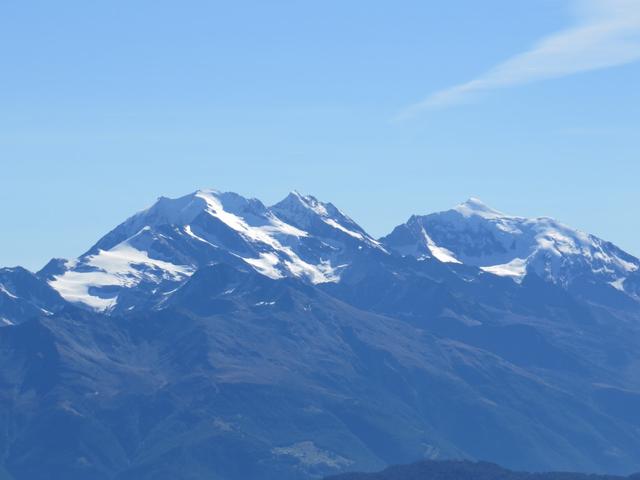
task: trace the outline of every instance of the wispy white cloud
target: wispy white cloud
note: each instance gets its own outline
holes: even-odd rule
[[[519,54],[496,66],[484,74],[470,81],[433,93],[422,101],[410,106],[400,113],[399,117],[410,117],[424,110],[452,105],[469,101],[476,93],[554,78],[562,77],[582,72],[616,66],[640,60],[640,0],[577,0],[573,2],[575,21],[572,26],[541,39],[529,50]]]

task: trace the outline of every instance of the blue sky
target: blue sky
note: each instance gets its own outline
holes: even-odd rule
[[[121,220],[162,196],[177,196],[202,187],[236,191],[272,204],[294,189],[334,202],[374,235],[382,235],[412,214],[446,209],[474,195],[497,209],[520,215],[548,215],[612,241],[640,256],[640,161],[640,3],[634,0],[503,0],[397,1],[249,2],[183,1],[10,1],[0,3],[0,265],[23,265],[36,270],[52,257],[76,257]]]

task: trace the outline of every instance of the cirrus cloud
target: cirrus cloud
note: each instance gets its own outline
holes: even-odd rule
[[[498,65],[476,78],[431,94],[425,99],[406,108],[399,114],[399,118],[411,117],[425,110],[469,102],[477,93],[513,86],[626,64],[640,59],[640,0],[579,0],[574,3],[575,20],[572,26],[541,39],[530,50],[520,53]]]

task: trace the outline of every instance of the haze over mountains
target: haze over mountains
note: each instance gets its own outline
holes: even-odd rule
[[[164,198],[120,224],[75,260],[54,259],[36,274],[17,267],[0,271],[0,478],[31,479],[65,478],[126,479],[132,478],[305,479],[351,470],[371,470],[424,458],[464,458],[494,461],[509,467],[532,470],[560,469],[622,473],[640,471],[640,261],[611,243],[547,218],[530,219],[506,215],[473,198],[446,212],[413,216],[382,239],[375,239],[335,206],[295,192],[271,207],[233,193],[204,190],[176,199]]]

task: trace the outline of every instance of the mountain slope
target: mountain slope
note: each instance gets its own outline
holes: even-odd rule
[[[0,268],[0,327],[20,323],[30,318],[44,315],[50,315],[64,307],[65,302],[59,294],[44,281],[25,269],[20,267],[13,268]]]
[[[615,408],[593,402],[592,397],[601,390],[567,374],[560,382],[538,365],[509,361],[485,348],[436,335],[411,323],[357,309],[296,278],[271,279],[246,266],[240,269],[220,264],[200,269],[171,298],[164,309],[120,317],[74,312],[35,320],[0,330],[1,385],[0,415],[9,419],[0,446],[7,470],[18,479],[42,480],[55,471],[57,478],[198,478],[203,475],[221,478],[302,479],[350,469],[380,468],[389,463],[407,462],[423,456],[490,458],[530,468],[537,465],[623,470],[633,467],[639,441],[637,420],[615,417]],[[606,453],[614,441],[618,447],[615,457]],[[621,391],[611,386],[612,398]]]
[[[640,470],[640,303],[634,289],[638,284],[637,260],[609,243],[549,220],[506,216],[473,200],[448,212],[416,217],[378,242],[335,206],[295,192],[271,207],[236,194],[205,190],[176,199],[163,199],[122,223],[76,260],[53,260],[35,275],[22,269],[0,269],[0,316],[12,319],[0,331],[0,466],[17,480],[78,479],[216,478],[221,480],[272,479],[308,479],[349,470],[369,471],[426,457],[485,459],[523,470],[558,469],[626,473]],[[522,275],[496,268],[516,260],[523,259]]]

